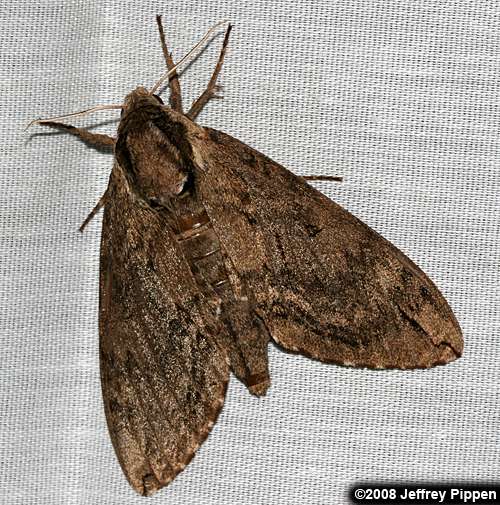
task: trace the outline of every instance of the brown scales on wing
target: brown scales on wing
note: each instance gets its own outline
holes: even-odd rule
[[[200,174],[200,188],[208,214],[214,216],[225,215],[214,223],[221,242],[242,277],[247,280],[256,300],[256,309],[274,340],[287,349],[327,362],[374,368],[426,368],[455,360],[462,355],[463,340],[459,324],[443,296],[428,276],[397,248],[351,214],[283,167],[237,140],[224,133],[206,129],[210,140],[204,143],[204,149],[211,162]],[[206,183],[216,177],[218,184],[216,189]]]

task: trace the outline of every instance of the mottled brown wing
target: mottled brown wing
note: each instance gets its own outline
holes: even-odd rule
[[[206,128],[209,139],[203,145],[202,157],[207,161],[199,172],[197,186],[223,247],[240,275],[247,283],[255,298],[255,310],[267,327],[273,339],[287,349],[324,361],[347,365],[380,368],[418,368],[447,363],[462,355],[463,343],[460,328],[448,304],[430,279],[398,249],[366,225],[304,181],[273,161],[228,135]]]
[[[106,198],[101,247],[100,308],[100,355],[103,396],[110,435],[121,466],[131,485],[141,494],[149,495],[168,483],[184,468],[209,432],[222,406],[229,372],[226,358],[215,342],[216,325],[211,312],[198,292],[191,274],[164,222],[161,213],[139,204],[137,198],[129,192],[119,169],[115,165]]]

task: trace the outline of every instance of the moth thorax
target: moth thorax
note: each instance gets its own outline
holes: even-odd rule
[[[188,173],[184,166],[183,160],[176,146],[152,124],[147,127],[131,131],[127,135],[127,144],[134,173],[134,180],[138,193],[151,202],[166,206],[172,198],[180,195],[183,191],[188,179]]]

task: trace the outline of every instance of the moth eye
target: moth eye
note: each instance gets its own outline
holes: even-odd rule
[[[184,197],[188,194],[193,192],[195,188],[194,181],[194,177],[192,172],[188,172],[182,179],[177,186],[176,196],[180,197]]]
[[[159,103],[163,105],[164,103],[160,97],[158,95],[154,94],[152,95],[157,99]]]

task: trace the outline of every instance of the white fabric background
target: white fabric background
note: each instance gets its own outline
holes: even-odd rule
[[[348,486],[359,480],[436,481],[454,480],[491,481],[500,475],[499,311],[500,221],[499,191],[500,9],[497,2],[461,0],[396,1],[324,0],[312,2],[222,0],[218,2],[192,1],[4,1],[1,6],[0,189],[1,206],[0,255],[1,412],[0,502],[8,504],[97,505],[147,503],[126,484],[109,441],[101,401],[98,366],[97,318],[100,215],[82,235],[76,230],[105,189],[113,158],[87,147],[74,138],[38,127],[23,132],[29,119],[80,110],[96,104],[119,102],[137,84],[151,85],[164,69],[154,16],[163,13],[168,38],[179,59],[215,21],[230,19],[235,25],[221,81],[226,99],[209,104],[199,122],[228,132],[300,174],[318,173],[344,175],[344,184],[319,184],[321,189],[399,246],[433,278],[452,305],[465,333],[465,354],[458,362],[426,371],[367,371],[328,366],[270,348],[273,385],[265,399],[252,398],[240,383],[232,379],[225,407],[211,436],[185,471],[148,503],[205,504],[344,504]],[[222,31],[182,76],[185,103],[190,103],[204,87],[214,66],[222,38]],[[113,133],[118,113],[101,113],[73,123]]]

